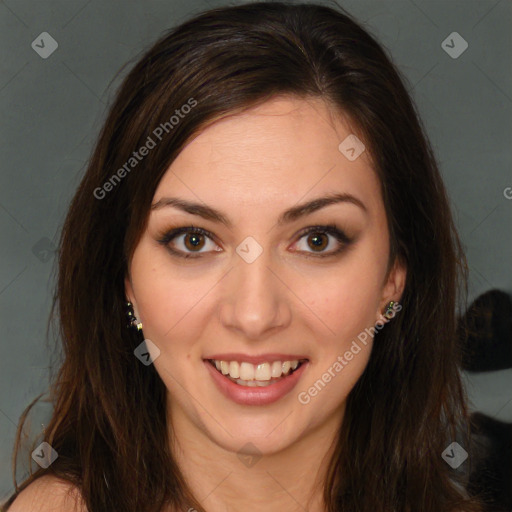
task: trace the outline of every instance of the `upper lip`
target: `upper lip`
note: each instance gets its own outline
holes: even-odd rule
[[[257,355],[251,355],[239,353],[225,353],[221,354],[216,354],[203,358],[207,360],[228,361],[248,362],[254,364],[260,364],[265,362],[303,360],[308,360],[307,356],[300,354],[291,354],[273,353]]]

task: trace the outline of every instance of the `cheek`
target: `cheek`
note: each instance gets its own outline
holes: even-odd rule
[[[158,344],[164,346],[174,339],[179,339],[186,345],[186,339],[195,339],[195,330],[200,331],[200,324],[197,320],[197,315],[201,308],[201,302],[207,290],[214,285],[205,274],[197,273],[193,274],[187,273],[186,269],[170,264],[166,254],[154,256],[156,252],[139,245],[139,249],[134,255],[132,262],[132,277],[134,292],[137,298],[138,311],[144,326],[144,335]]]
[[[375,315],[380,299],[380,286],[381,272],[380,265],[375,261],[361,253],[354,253],[352,257],[338,266],[333,266],[328,273],[317,274],[314,281],[303,282],[302,296],[309,298],[305,302],[320,321],[321,332],[331,334],[327,339],[339,346],[340,341],[350,344],[350,340],[366,328],[375,325]]]

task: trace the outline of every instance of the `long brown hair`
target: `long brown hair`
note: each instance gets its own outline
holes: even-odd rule
[[[148,50],[124,80],[111,107],[86,172],[73,199],[63,226],[59,249],[59,273],[52,314],[57,313],[64,359],[50,390],[55,411],[43,437],[60,455],[47,470],[39,469],[16,488],[18,492],[43,474],[53,474],[78,486],[89,511],[159,512],[165,504],[205,511],[191,493],[169,449],[166,416],[166,389],[153,366],[142,366],[133,353],[141,339],[126,327],[124,281],[132,253],[146,225],[152,199],[162,176],[184,146],[197,131],[220,117],[237,113],[281,94],[324,99],[334,111],[347,115],[370,154],[380,180],[390,233],[389,267],[399,257],[408,269],[401,311],[387,327],[377,332],[369,363],[347,399],[346,410],[325,485],[324,498],[327,511],[406,512],[481,511],[478,500],[465,498],[454,483],[459,475],[442,459],[442,453],[453,440],[469,447],[467,401],[458,370],[461,358],[456,329],[457,298],[467,296],[467,266],[438,166],[416,108],[405,87],[406,79],[400,75],[384,48],[342,9],[313,4],[259,2],[207,11],[169,31]],[[145,157],[131,161],[134,151],[149,143],[149,137],[155,144]],[[22,418],[14,452],[19,449]]]

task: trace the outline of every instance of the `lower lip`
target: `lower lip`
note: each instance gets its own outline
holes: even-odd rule
[[[275,402],[290,392],[296,385],[309,362],[302,363],[300,367],[287,376],[274,383],[264,387],[251,387],[239,385],[231,380],[213,367],[213,365],[207,360],[203,360],[219,390],[228,398],[237,403],[243,405],[265,405]]]

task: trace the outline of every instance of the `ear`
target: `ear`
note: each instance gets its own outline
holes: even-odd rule
[[[132,303],[134,308],[135,311],[136,309],[136,303],[132,285],[131,281],[130,276],[127,275],[125,278],[125,294],[126,300]]]
[[[394,265],[389,271],[386,276],[382,291],[382,295],[376,315],[376,322],[387,322],[390,320],[383,316],[383,315],[390,301],[399,302],[403,294],[406,282],[407,270],[404,263],[398,258],[396,258]]]

